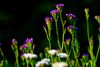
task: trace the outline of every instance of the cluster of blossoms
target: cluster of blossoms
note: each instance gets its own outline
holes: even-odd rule
[[[28,53],[29,52],[33,53],[32,50],[34,50],[35,45],[33,43],[33,38],[27,38],[25,42],[24,41],[23,45],[20,46],[20,50],[24,53]]]
[[[58,10],[62,10],[64,6],[64,4],[55,4],[55,5],[57,9]]]
[[[65,4],[55,4],[56,8],[56,9],[53,10],[49,13],[53,16],[51,17],[47,17],[45,18],[46,26],[45,28],[44,26],[44,29],[46,33],[49,44],[49,47],[51,48],[47,49],[47,50],[43,56],[45,55],[45,58],[42,57],[42,54],[40,54],[41,56],[40,55],[41,60],[36,62],[35,63],[35,59],[39,58],[38,57],[38,55],[34,53],[35,44],[34,46],[33,42],[33,38],[27,38],[23,44],[21,45],[20,46],[20,51],[22,52],[21,56],[22,62],[24,62],[25,60],[27,67],[29,67],[29,65],[37,67],[64,67],[80,67],[79,61],[80,62],[78,58],[80,53],[79,52],[79,44],[76,37],[75,38],[76,34],[76,33],[78,29],[75,25],[76,24],[76,20],[77,20],[75,15],[71,13],[67,13],[66,15],[68,20],[69,20],[70,24],[67,28],[65,28],[65,26],[66,22],[63,22],[61,15],[64,5]],[[86,62],[91,62],[91,64],[92,62],[91,67],[93,63],[95,65],[92,67],[96,67],[95,63],[96,65],[97,57],[99,56],[94,57],[96,56],[93,56],[92,52],[91,52],[93,48],[92,43],[93,43],[92,41],[92,37],[90,40],[90,46],[89,44],[90,48],[88,49],[90,52],[90,54],[84,53],[86,54],[83,54],[81,59],[82,63],[83,66],[81,67],[85,67],[86,64],[86,67],[90,66],[88,65],[90,64]],[[56,24],[55,24],[57,36],[58,38],[57,37],[57,42],[58,44],[59,50],[53,49],[52,50],[51,43],[51,33],[53,18],[54,20]],[[11,46],[15,54],[16,58],[16,65],[17,63],[16,67],[19,67],[18,62],[19,55],[18,50],[18,45],[17,45],[18,43],[16,39],[12,39],[12,44]],[[61,44],[60,43],[60,40],[58,36],[59,34],[58,30],[56,29],[58,28],[57,25],[58,25],[57,22],[60,21],[61,21],[62,25],[61,28],[62,26],[62,37],[61,35],[62,39]],[[71,34],[72,38],[64,39],[66,38],[64,38],[66,31],[66,29],[67,29],[70,34]],[[87,8],[86,7],[85,11],[87,22],[88,22],[89,15],[88,12],[89,14],[89,9]],[[100,32],[100,16],[96,15],[98,16],[95,16],[95,19],[98,21],[99,25],[99,34]],[[4,61],[1,61],[0,66],[3,66]],[[89,56],[94,58],[90,60],[89,60]],[[99,51],[100,49],[99,47],[98,49],[98,53],[96,54],[98,55]],[[98,37],[99,39],[100,42],[100,33]],[[60,16],[60,20],[58,20],[59,18]],[[23,63],[23,67],[25,64]],[[1,47],[1,42],[0,45]],[[65,39],[65,41],[63,40]],[[59,47],[59,43],[60,45]],[[100,43],[99,46],[100,47]],[[70,58],[71,56],[71,60]],[[73,53],[75,54],[72,54]]]
[[[53,29],[51,28],[52,26],[53,18],[56,24],[57,24],[58,19],[62,12],[64,5],[65,4],[55,4],[56,7],[57,8],[51,11],[50,10],[50,15],[51,13],[52,17],[46,17],[45,20],[48,30],[49,30]],[[67,58],[68,57],[67,53],[59,52],[61,51],[53,49],[49,48],[51,49],[47,51],[50,56],[55,56],[61,58]],[[70,22],[72,23],[74,23],[72,22],[77,20],[75,15],[71,13],[67,13],[66,15]],[[77,31],[78,29],[79,28],[75,27],[75,24],[72,24],[67,27],[68,31],[72,34],[73,31]],[[61,64],[59,63],[57,63],[53,65],[52,67],[59,67],[60,66],[61,67],[64,67],[62,66],[61,66],[60,65],[64,64],[62,62]],[[72,39],[67,39],[65,42],[65,44],[69,45],[71,40]],[[48,35],[47,38],[48,39],[50,43],[50,40],[48,38],[50,37]],[[65,67],[69,66],[66,64],[65,64]],[[57,66],[56,64],[60,64],[59,66]],[[50,35],[50,34],[51,33],[47,34]],[[46,32],[46,27],[45,30]],[[46,34],[48,33],[47,31]],[[60,16],[60,18],[61,18],[61,17]],[[64,25],[64,24],[63,23],[63,25]],[[57,30],[57,29],[56,28],[56,30]],[[65,28],[65,30],[66,30],[66,29]],[[50,32],[51,31],[49,31],[49,32]],[[58,32],[57,31],[57,33],[58,33]]]
[[[76,17],[74,14],[70,13],[65,15],[67,16],[69,20],[77,18]]]
[[[51,63],[50,59],[45,58],[43,59],[42,60],[37,62],[35,66],[38,67],[42,67],[51,65]]]
[[[56,55],[61,58],[67,58],[69,56],[65,53],[59,53],[59,50],[58,50],[52,49],[54,50],[49,50],[48,53],[50,55]]]
[[[74,30],[77,31],[78,29],[78,28],[71,25],[70,24],[67,28],[67,30],[72,34],[73,29]]]
[[[55,5],[57,9],[51,11],[50,14],[51,12],[52,17],[48,17],[45,18],[46,25],[50,28],[51,26],[51,22],[53,22],[53,19],[52,18],[53,16],[54,20],[57,20],[61,11],[64,6],[64,4],[57,4]],[[67,17],[70,21],[74,19],[77,20],[75,15],[71,13],[67,13],[66,15]],[[74,28],[74,29],[78,30],[78,28],[76,27],[74,27],[71,25],[67,27],[70,29]]]
[[[68,67],[68,64],[64,62],[57,62],[53,64],[52,67]]]
[[[67,58],[69,56],[65,53],[58,53],[57,56],[61,58]]]
[[[56,54],[58,51],[54,49],[53,50],[49,50],[48,53],[51,55],[56,55]]]
[[[22,56],[26,59],[30,58],[28,59],[30,59],[34,58],[32,59],[39,57],[35,54],[29,53],[25,53],[20,56]]]

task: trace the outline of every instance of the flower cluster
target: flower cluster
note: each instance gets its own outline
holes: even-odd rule
[[[64,6],[64,4],[55,4],[56,8],[61,11],[62,11],[62,10]]]
[[[27,53],[25,53],[20,56],[22,56],[26,59],[30,58],[30,59],[39,57],[35,54]]]
[[[93,41],[93,37],[90,37],[89,32],[89,9],[87,8],[85,8],[85,12],[87,25],[87,34],[89,45],[88,49],[88,53],[84,53],[81,57],[80,54],[80,45],[78,41],[78,38],[75,36],[77,36],[77,32],[78,28],[76,26],[76,16],[72,13],[66,13],[66,15],[70,23],[70,24],[67,28],[66,25],[66,20],[63,20],[62,13],[62,9],[63,11],[64,4],[55,4],[56,9],[51,11],[50,14],[51,12],[52,17],[47,17],[45,18],[46,26],[43,27],[45,31],[48,42],[48,46],[45,46],[48,48],[45,48],[43,53],[40,52],[39,54],[34,52],[35,46],[33,43],[33,38],[26,38],[26,39],[22,45],[18,46],[18,41],[16,39],[12,39],[12,43],[11,47],[15,55],[15,62],[14,66],[17,67],[97,67],[97,62],[100,51],[100,16],[96,15],[95,18],[98,21],[99,25],[98,43],[98,48],[96,53],[94,55],[93,49],[94,51],[93,47],[94,45]],[[0,49],[1,55],[3,58],[3,60],[0,59],[0,67],[8,67],[9,64],[4,55],[1,47],[2,44],[0,42]],[[67,29],[70,35],[71,36],[66,39],[65,36],[67,32]],[[56,28],[52,28],[52,23],[55,22],[55,26],[54,27]],[[58,26],[59,26],[60,23],[61,25],[61,32],[60,30]],[[52,29],[55,29],[54,32],[57,32],[52,34]],[[52,37],[53,34],[57,35],[55,37],[57,38]],[[19,61],[21,58],[21,63],[19,63]],[[54,49],[54,45],[56,46]],[[54,44],[53,39],[55,42]],[[56,40],[54,40],[55,38]],[[20,47],[20,51],[19,49]],[[21,52],[21,56],[20,54]],[[53,20],[54,18],[54,21]],[[55,49],[56,48],[58,49]],[[80,57],[82,58],[79,58]]]
[[[42,67],[49,66],[51,64],[50,59],[45,58],[41,60],[42,61],[37,62],[35,66],[38,67]]]

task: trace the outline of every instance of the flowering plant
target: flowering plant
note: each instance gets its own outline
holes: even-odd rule
[[[89,29],[89,8],[85,8],[85,12],[87,27],[87,34],[89,46],[88,47],[88,53],[83,54],[81,58],[79,58],[80,56],[80,44],[79,44],[77,35],[78,27],[76,27],[76,25],[77,19],[75,15],[71,13],[66,13],[66,16],[70,23],[70,24],[67,28],[66,25],[66,20],[63,20],[62,14],[63,10],[64,4],[56,4],[56,9],[51,11],[50,13],[52,17],[47,17],[45,18],[46,26],[43,26],[43,28],[45,32],[48,42],[48,46],[44,48],[44,53],[40,53],[39,55],[35,54],[34,51],[35,45],[33,43],[33,38],[27,38],[25,42],[24,42],[22,46],[21,44],[19,48],[18,45],[18,41],[16,39],[12,39],[12,43],[11,47],[15,55],[16,63],[15,61],[14,67],[22,67],[20,66],[27,67],[31,67],[29,66],[34,67],[97,67],[97,62],[100,49],[100,16],[95,16],[95,18],[99,24],[99,29],[98,27],[99,31],[98,38],[99,41],[98,48],[95,56],[93,50],[94,49],[93,46],[93,36],[90,36]],[[57,44],[56,48],[53,48],[53,44],[54,45],[51,40],[53,39],[51,38],[53,38],[51,34],[52,34],[52,28],[53,30],[52,26],[54,22],[55,26],[55,28],[56,36],[54,36],[58,39],[56,40]],[[3,51],[2,50],[0,46],[0,51],[3,58],[4,59],[0,60],[0,67],[9,66],[9,64],[7,60],[4,55]],[[71,38],[65,38],[65,36],[67,31],[67,29],[70,34],[71,34]],[[57,24],[61,23],[61,35],[59,35],[60,31],[59,30],[59,25]],[[20,49],[21,54],[19,54],[19,50],[17,49]],[[20,64],[19,58],[21,59],[21,63]],[[1,42],[0,45],[1,47]],[[37,59],[40,58],[39,60]]]

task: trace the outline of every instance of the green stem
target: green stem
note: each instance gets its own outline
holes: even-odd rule
[[[88,43],[90,38],[89,35],[89,22],[87,17],[87,31]]]
[[[51,51],[51,30],[48,29],[48,33],[45,27],[43,27],[46,34],[47,39],[49,43],[49,48]]]
[[[16,67],[19,67],[18,58],[17,56],[16,59]]]
[[[62,13],[61,11],[60,13],[60,17],[62,25],[63,24]]]
[[[64,43],[63,45],[64,39],[64,26],[62,16],[62,12],[60,12],[60,17],[62,25],[62,49],[63,51],[63,47]]]
[[[76,63],[76,67],[79,67],[79,64],[75,51],[73,46],[73,51]]]
[[[5,59],[4,56],[4,54],[0,46],[0,51],[3,58],[4,59]]]
[[[58,47],[61,49],[61,46],[60,46],[60,41],[59,41],[58,25],[57,25],[57,20],[55,20],[55,25],[56,25],[57,44],[58,43]],[[62,51],[62,50],[61,51]]]
[[[34,63],[33,62],[35,61],[31,61],[30,63],[31,67],[34,67]],[[32,60],[32,59],[31,58],[31,60]]]
[[[52,63],[54,63],[54,59],[52,55],[51,58]]]
[[[51,49],[51,41],[48,37],[49,47],[50,51]]]
[[[29,67],[28,63],[28,59],[26,59],[26,61],[27,67]]]
[[[14,53],[15,53],[16,61],[16,67],[19,67],[18,57],[19,55],[18,50],[18,46],[16,46]]]
[[[99,32],[98,38],[99,40],[99,45],[96,56],[96,62],[97,60],[100,49],[100,30]]]
[[[74,36],[75,32],[76,31],[72,30],[72,38],[71,47],[74,54],[74,56],[76,63],[76,67],[79,67],[79,63],[78,60],[77,55],[74,48],[75,46],[75,42],[74,44],[75,38],[74,39],[75,34]]]
[[[48,37],[49,47],[51,51],[51,30],[48,29],[48,35],[49,39]]]

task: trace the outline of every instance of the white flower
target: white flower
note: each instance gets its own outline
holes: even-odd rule
[[[57,56],[61,58],[67,58],[69,56],[65,53],[58,53]]]
[[[50,50],[47,52],[51,55],[55,55],[57,52],[57,50],[56,50],[52,49],[54,50]]]
[[[64,62],[57,62],[53,64],[52,63],[52,67],[68,67],[68,64]]]
[[[36,63],[36,67],[40,67],[40,66],[45,64],[46,65],[50,65],[50,59],[45,58],[40,61]]]
[[[47,65],[49,65],[50,61],[50,59],[45,58],[41,61],[43,62]]]
[[[32,59],[30,58],[37,58],[37,55],[36,54],[26,53],[22,55],[27,59],[28,58]]]
[[[38,67],[39,67],[43,64],[40,60],[39,62],[37,62],[35,66]]]

